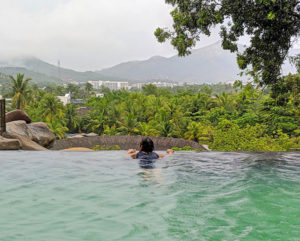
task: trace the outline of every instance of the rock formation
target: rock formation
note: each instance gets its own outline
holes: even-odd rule
[[[54,135],[46,124],[42,122],[27,124],[31,122],[30,118],[25,112],[20,110],[16,110],[6,114],[6,131],[3,135],[0,140],[0,150],[18,150],[16,149],[31,150],[41,151],[48,150],[45,148],[51,148],[55,140],[55,136]]]
[[[21,147],[21,142],[20,144],[19,140],[15,139],[8,139],[1,136],[0,137],[0,150],[19,150]]]
[[[13,121],[6,124],[6,129],[7,133],[15,133],[19,135],[29,139],[31,140],[33,136],[25,121],[21,120],[16,120],[18,121]]]
[[[32,123],[27,125],[32,134],[32,140],[42,146],[47,148],[51,148],[53,146],[55,139],[55,135],[51,132],[50,128],[44,123],[42,122],[38,122],[36,123]]]
[[[6,123],[14,121],[22,120],[26,122],[27,124],[30,123],[31,123],[31,119],[24,111],[20,110],[16,110],[6,113],[5,119]]]
[[[22,151],[23,150],[40,151],[44,151],[49,150],[41,146],[35,142],[30,139],[27,138],[15,133],[6,133],[5,132],[4,137],[12,139],[16,139],[20,142],[21,146]]]

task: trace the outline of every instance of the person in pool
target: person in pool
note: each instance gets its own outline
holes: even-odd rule
[[[139,146],[139,152],[137,152],[137,154],[135,149],[129,149],[127,153],[128,156],[129,154],[132,158],[137,159],[152,160],[169,156],[173,155],[174,151],[172,149],[168,149],[165,151],[169,154],[165,155],[161,154],[156,154],[158,153],[154,152],[154,144],[152,140],[148,137],[147,138],[143,138]]]

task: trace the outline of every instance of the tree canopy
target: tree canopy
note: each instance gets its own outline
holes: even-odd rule
[[[24,108],[34,122],[44,121],[58,138],[64,138],[67,133],[87,133],[94,132],[100,135],[137,135],[181,138],[195,141],[209,146],[212,150],[233,151],[285,151],[300,147],[300,95],[299,90],[300,74],[290,75],[284,77],[278,85],[278,89],[259,88],[251,83],[245,85],[238,81],[232,86],[227,84],[205,85],[186,85],[173,88],[158,88],[153,85],[143,86],[142,90],[120,91],[106,91],[103,98],[97,97],[95,93],[85,86],[54,86],[41,89],[36,85],[29,85],[24,89],[31,95],[26,95],[26,104]],[[78,115],[77,106],[70,104],[64,106],[56,96],[65,94],[70,93],[74,96],[85,100],[86,113]],[[15,97],[17,90],[5,93],[0,93],[7,97]],[[15,108],[14,103],[8,106],[8,110]],[[22,84],[24,76],[19,76]],[[11,89],[16,85],[11,81]]]
[[[18,74],[16,78],[12,77],[14,76],[9,76],[9,77],[11,81],[11,92],[13,96],[12,102],[17,109],[23,109],[28,101],[30,93],[29,88],[29,86],[28,86],[31,79],[32,78],[28,78],[24,80],[24,74]]]
[[[171,38],[171,44],[177,49],[180,56],[184,56],[191,53],[191,48],[195,46],[196,42],[200,40],[200,34],[210,35],[212,29],[217,25],[221,24],[221,30],[220,34],[223,48],[237,53],[237,61],[240,68],[244,70],[249,66],[253,67],[249,73],[256,77],[255,80],[261,85],[270,85],[274,86],[281,79],[281,66],[286,58],[295,38],[299,37],[300,31],[300,0],[187,0],[164,0],[169,4],[173,5],[175,8],[171,13],[173,20],[173,32],[167,29],[159,28],[154,32],[159,42],[163,42]],[[251,44],[246,49],[241,52],[238,48],[238,42],[239,38],[246,35],[250,36]]]

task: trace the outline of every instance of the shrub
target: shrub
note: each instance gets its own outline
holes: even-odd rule
[[[227,120],[223,120],[217,127],[216,133],[214,139],[211,149],[217,151],[288,151],[293,144],[288,135],[283,133],[281,130],[274,131],[272,135],[266,135],[267,128],[263,125],[257,124],[254,126],[247,125],[246,127],[241,129],[236,123]]]

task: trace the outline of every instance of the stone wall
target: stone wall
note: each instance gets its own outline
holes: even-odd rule
[[[87,137],[58,140],[54,144],[52,150],[59,150],[66,149],[74,147],[81,147],[92,148],[97,145],[109,147],[109,146],[118,145],[123,150],[125,150],[133,148],[137,149],[142,138],[141,136],[97,136],[93,137]],[[204,149],[202,146],[195,142],[191,141],[173,138],[159,137],[150,137],[153,141],[155,146],[155,150],[165,150],[174,147],[179,147],[181,148],[185,146],[190,146],[194,149]]]

